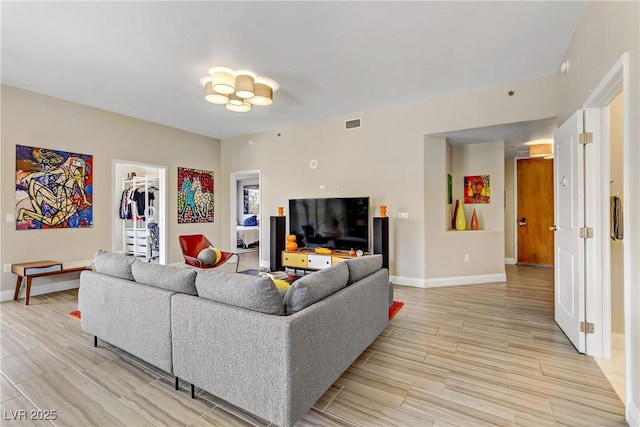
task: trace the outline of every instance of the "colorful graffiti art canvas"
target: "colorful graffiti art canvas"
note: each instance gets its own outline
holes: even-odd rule
[[[93,157],[89,155],[44,148],[16,145],[16,185],[15,200],[16,230],[23,230],[61,228],[89,228],[93,226],[92,207],[92,183]]]
[[[464,204],[475,203],[490,203],[490,175],[479,175],[477,176],[464,176]]]
[[[214,173],[211,171],[178,167],[178,223],[197,223],[214,222]]]

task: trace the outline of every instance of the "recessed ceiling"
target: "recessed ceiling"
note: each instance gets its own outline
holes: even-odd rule
[[[516,152],[528,150],[527,142],[545,139],[553,139],[553,133],[557,128],[557,118],[553,118],[491,126],[481,128],[458,130],[459,131],[439,133],[433,136],[445,136],[453,146],[457,146],[469,144],[504,141],[505,149],[505,158],[511,158],[516,157]]]
[[[587,1],[419,2],[12,2],[2,1],[2,83],[118,113],[221,139],[324,119],[437,98],[556,74]],[[280,86],[270,107],[255,107],[250,113],[234,113],[205,102],[200,80],[214,65],[247,70],[273,78]]]

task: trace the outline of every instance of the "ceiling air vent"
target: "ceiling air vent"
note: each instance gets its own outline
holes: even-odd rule
[[[345,121],[345,130],[349,130],[359,128],[361,127],[361,120],[359,117],[358,119],[354,119]]]
[[[517,151],[515,155],[515,158],[528,158],[529,156],[529,151],[527,150],[523,150],[525,151]]]

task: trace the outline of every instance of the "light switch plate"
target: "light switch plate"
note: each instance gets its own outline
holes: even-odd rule
[[[10,273],[11,271],[11,264],[4,264],[3,272],[6,273]]]
[[[398,212],[398,218],[403,219],[408,219],[409,217],[409,216],[408,212]]]
[[[6,217],[6,222],[10,223],[14,222],[14,214],[7,214]]]

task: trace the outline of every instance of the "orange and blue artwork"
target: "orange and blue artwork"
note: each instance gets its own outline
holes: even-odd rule
[[[59,228],[89,228],[93,226],[92,209],[92,186],[93,156],[89,155],[45,148],[16,145],[15,206],[16,230],[25,230]]]

